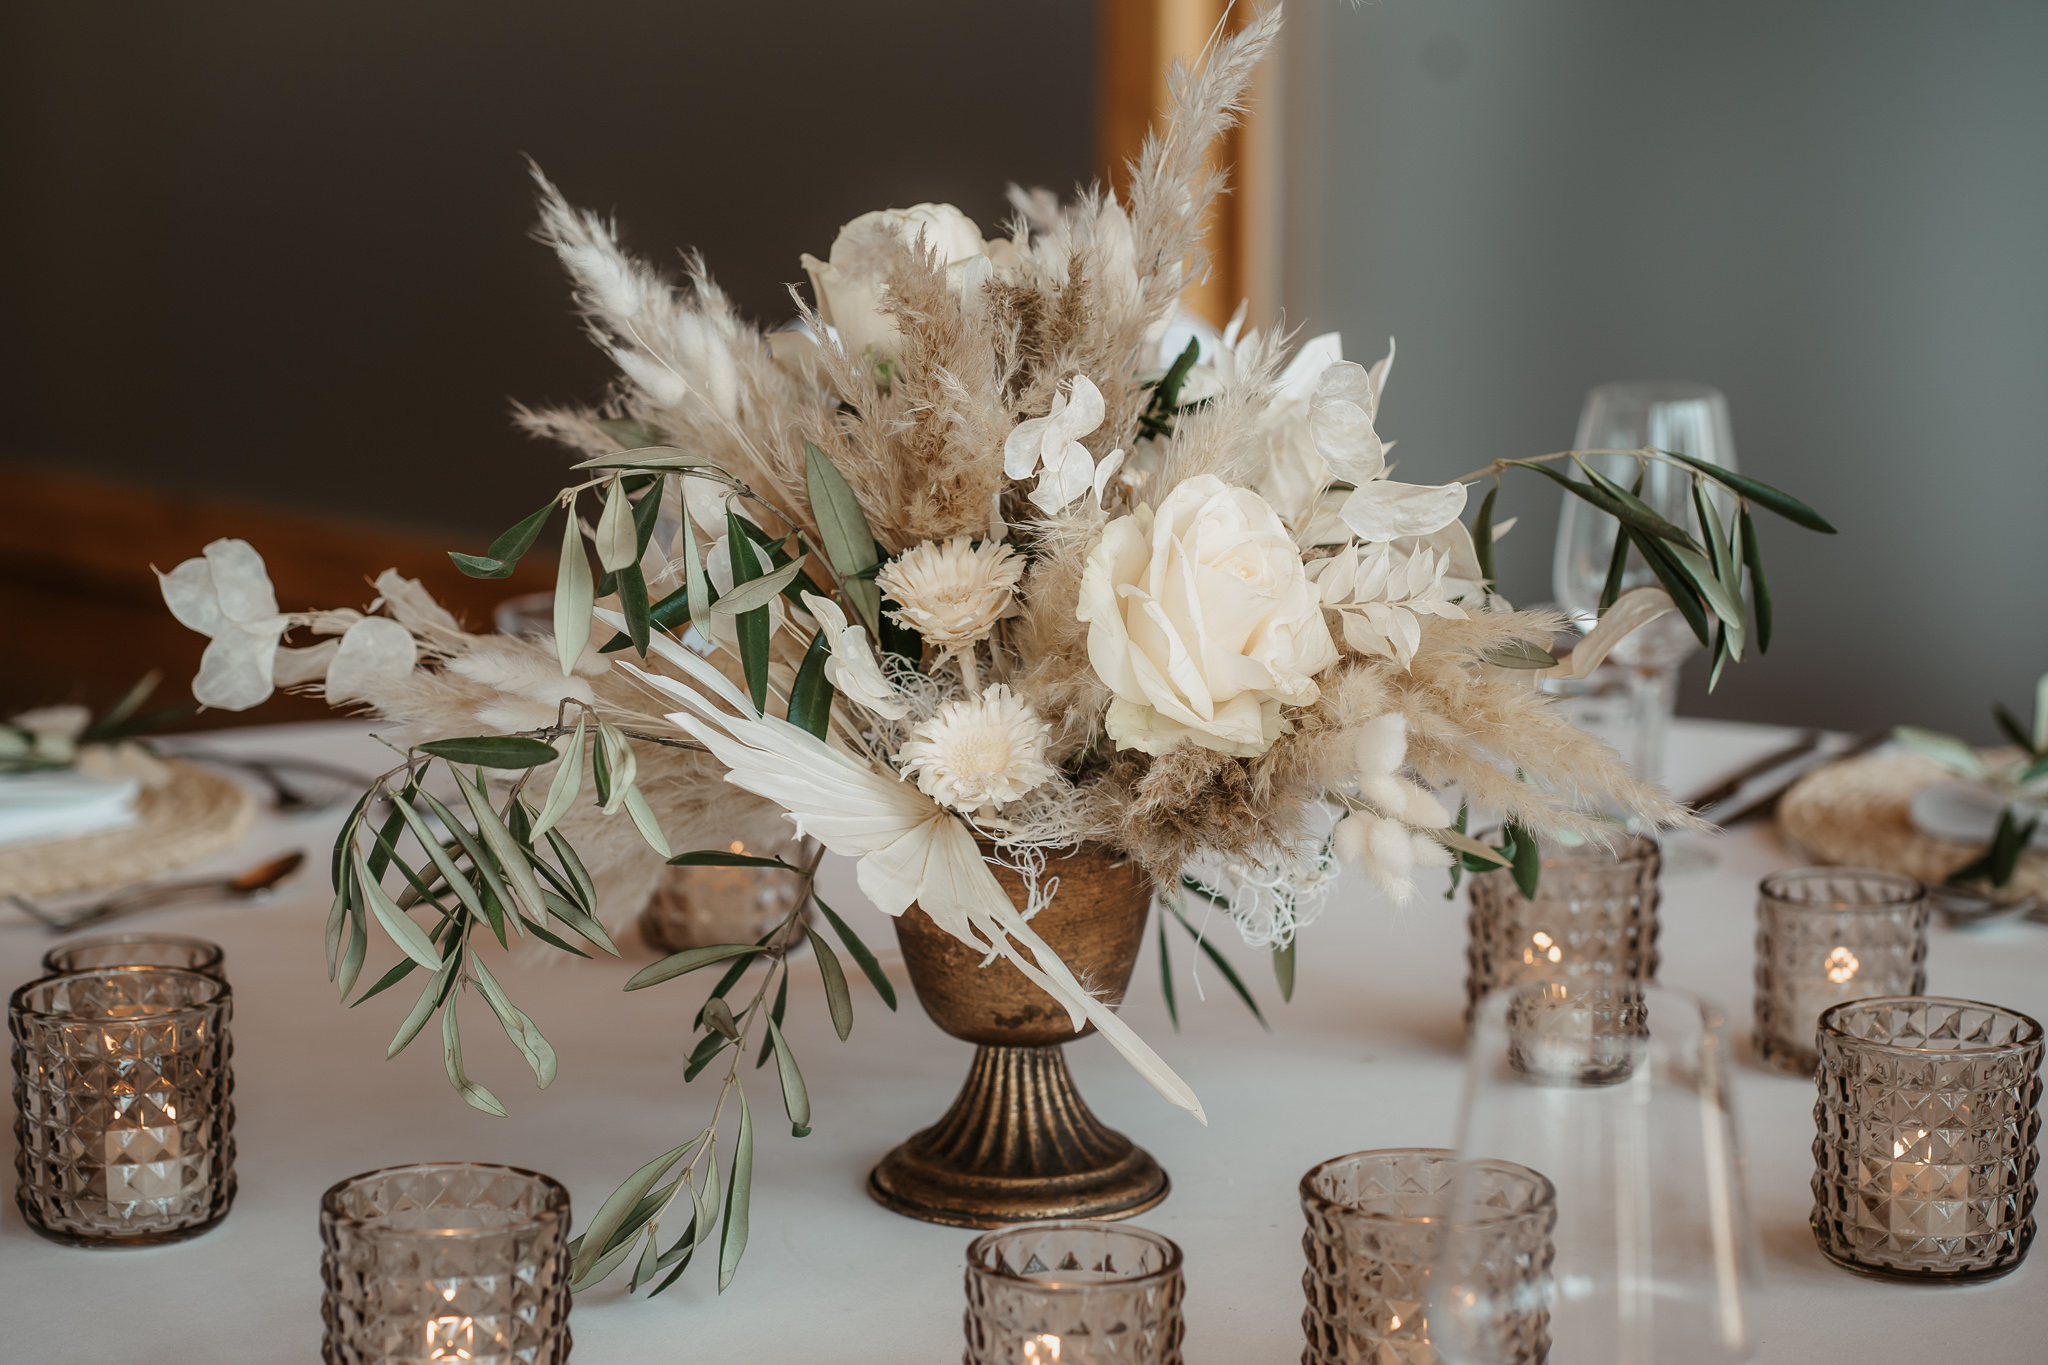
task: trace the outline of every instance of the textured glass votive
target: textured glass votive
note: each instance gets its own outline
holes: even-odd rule
[[[1996,1277],[2017,1268],[2033,1237],[2043,1028],[2031,1018],[1996,1006],[1957,999],[1895,996],[1838,1004],[1820,1016],[1812,1227],[1823,1254],[1852,1270],[1910,1279],[1965,1280]]]
[[[458,1361],[471,1365],[555,1365],[570,1359],[569,1195],[553,1178],[512,1167],[466,1163],[431,1163],[382,1169],[338,1182],[321,1197],[323,1360],[328,1365],[413,1365]]]
[[[1882,995],[1916,995],[1924,990],[1929,904],[1925,888],[1913,878],[1875,870],[1852,868],[1806,868],[1775,874],[1760,882],[1757,915],[1754,1043],[1760,1058],[1776,1068],[1810,1075],[1817,1063],[1815,1039],[1819,1017],[1826,1008],[1844,1001]]]
[[[226,1215],[235,1193],[229,988],[222,982],[196,973],[160,967],[117,967],[43,978],[16,989],[9,1003],[18,1148],[16,1202],[30,1227],[53,1240],[86,1247],[176,1241],[203,1232]]]
[[[965,1365],[1181,1365],[1183,1277],[1181,1251],[1171,1240],[1141,1228],[1091,1221],[1050,1221],[1014,1225],[978,1236],[968,1247]]]
[[[44,969],[51,974],[87,971],[105,967],[158,966],[190,971],[225,982],[224,952],[218,945],[202,939],[175,935],[137,932],[90,937],[62,944],[48,951],[43,958]]]
[[[1611,851],[1591,842],[1572,847],[1543,840],[1537,898],[1524,898],[1508,869],[1496,869],[1469,877],[1467,1020],[1484,994],[1500,986],[1534,982],[1597,980],[1615,982],[1655,980],[1658,963],[1657,951],[1660,854],[1655,841],[1628,835]],[[1478,837],[1491,845],[1500,842],[1498,830]]]
[[[1612,1085],[1630,1077],[1648,1034],[1647,1006],[1642,983],[1594,978],[1571,982],[1532,983],[1512,989],[1505,1016],[1508,1061],[1515,1072],[1536,1085]]]
[[[1366,1151],[1326,1161],[1303,1175],[1299,1191],[1307,1225],[1302,1244],[1306,1255],[1303,1365],[1434,1365],[1440,1358],[1430,1339],[1425,1313],[1430,1272],[1451,1239],[1455,1272],[1471,1293],[1493,1295],[1524,1307],[1503,1317],[1490,1359],[1540,1365],[1549,1350],[1548,1314],[1540,1288],[1552,1265],[1556,1199],[1551,1181],[1526,1167],[1503,1161],[1476,1161],[1461,1169],[1453,1151],[1419,1148]]]
[[[776,868],[683,865],[663,868],[639,920],[641,932],[650,947],[665,954],[721,943],[754,943],[784,922],[802,897],[805,883],[801,876]],[[794,836],[774,843],[732,841],[731,852],[779,858],[803,867],[815,845]],[[788,932],[792,944],[804,940],[802,924],[793,924]]]

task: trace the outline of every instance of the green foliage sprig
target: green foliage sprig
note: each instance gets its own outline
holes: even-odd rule
[[[1678,452],[1647,449],[1564,451],[1530,460],[1502,459],[1459,479],[1465,483],[1492,476],[1497,482],[1482,504],[1474,540],[1484,577],[1492,579],[1491,516],[1499,475],[1509,468],[1532,469],[1593,508],[1615,518],[1620,526],[1598,608],[1603,612],[1618,599],[1631,553],[1651,571],[1712,659],[1709,687],[1716,685],[1727,662],[1740,660],[1752,639],[1759,653],[1767,652],[1772,634],[1773,606],[1752,511],[1757,506],[1807,529],[1830,535],[1837,530],[1804,502],[1762,482]],[[1690,501],[1700,526],[1700,537],[1658,513],[1642,500],[1643,474],[1652,460],[1678,468],[1688,476]],[[1636,459],[1640,472],[1632,488],[1624,488],[1587,462],[1592,455],[1623,455]],[[1706,487],[1712,482],[1736,500],[1733,523],[1725,523]],[[1568,459],[1584,477],[1576,479],[1550,465]]]
[[[2002,703],[1993,704],[1994,719],[2002,732],[2022,752],[2019,760],[1995,768],[1959,737],[1910,726],[1897,726],[1892,734],[1900,743],[1959,776],[1989,784],[2005,799],[1993,837],[1980,854],[1948,875],[1947,883],[1958,887],[1980,882],[1997,891],[2009,885],[2039,824],[2040,816],[2030,809],[2022,819],[2018,803],[2048,796],[2048,711],[2048,674],[2036,682],[2034,712],[2031,726],[2025,725]]]

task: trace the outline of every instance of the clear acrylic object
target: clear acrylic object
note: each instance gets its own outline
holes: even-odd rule
[[[1431,1278],[1429,1315],[1436,1348],[1450,1365],[1533,1365],[1510,1326],[1533,1309],[1547,1312],[1552,1359],[1580,1365],[1729,1365],[1752,1358],[1754,1342],[1750,1311],[1757,1254],[1746,1209],[1728,1094],[1729,1057],[1719,1013],[1692,997],[1651,984],[1575,982],[1568,989],[1589,1007],[1583,1012],[1557,1009],[1555,984],[1508,987],[1487,996],[1476,1015],[1460,1130],[1461,1173],[1481,1161],[1509,1161],[1542,1173],[1556,1188],[1555,1256],[1547,1275],[1511,1294],[1494,1293],[1459,1272],[1473,1251],[1450,1236]],[[1582,1066],[1570,1065],[1573,1045],[1583,1049]]]

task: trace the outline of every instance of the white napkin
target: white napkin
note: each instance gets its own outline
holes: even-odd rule
[[[0,775],[0,847],[124,828],[137,823],[135,803],[142,784],[138,779],[89,777],[72,770],[63,770]]]

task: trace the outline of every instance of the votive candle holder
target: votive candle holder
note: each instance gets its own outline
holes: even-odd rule
[[[1925,1281],[1969,1281],[2000,1276],[2018,1267],[2034,1237],[2042,1027],[2034,1019],[1997,1005],[1938,997],[1890,996],[1836,1004],[1820,1015],[1812,1227],[1821,1252],[1845,1268],[1874,1275]]]
[[[109,967],[42,978],[16,989],[9,1002],[18,1149],[16,1202],[28,1226],[49,1239],[89,1248],[178,1241],[202,1233],[225,1217],[236,1194],[230,991],[225,983],[199,973],[163,967]]]
[[[1621,837],[1611,849],[1589,841],[1573,846],[1545,839],[1540,842],[1541,869],[1535,898],[1524,897],[1508,868],[1493,869],[1469,876],[1467,1022],[1486,993],[1503,986],[1555,981],[1644,982],[1655,980],[1658,964],[1660,847],[1652,840],[1635,834]],[[1500,843],[1497,831],[1479,837],[1490,845]]]
[[[1456,1271],[1471,1291],[1524,1307],[1503,1315],[1486,1359],[1535,1365],[1547,1359],[1549,1318],[1542,1289],[1554,1257],[1556,1190],[1548,1179],[1523,1165],[1502,1161],[1459,1162],[1454,1151],[1409,1147],[1359,1152],[1321,1163],[1302,1176],[1299,1195],[1306,1220],[1302,1365],[1436,1365],[1440,1357],[1430,1337],[1426,1311],[1432,1267],[1442,1274],[1449,1237]]]
[[[459,1361],[474,1365],[562,1365],[570,1356],[570,1199],[564,1186],[547,1176],[514,1167],[474,1163],[428,1163],[388,1168],[348,1178],[332,1186],[321,1199],[323,1354],[325,1365],[422,1365]]]
[[[1018,1224],[984,1234],[968,1245],[965,1365],[1182,1365],[1184,1283],[1180,1248],[1169,1239],[1142,1228],[1094,1221],[1064,1220]]]
[[[131,932],[90,937],[61,944],[47,951],[42,962],[49,975],[86,971],[107,967],[154,966],[190,971],[225,982],[223,949],[215,943],[194,937],[146,932]]]
[[[1810,1076],[1818,1062],[1816,1035],[1820,1014],[1835,1003],[1874,996],[1917,995],[1923,992],[1930,906],[1925,886],[1913,878],[1873,869],[1813,867],[1778,873],[1761,880],[1758,897],[1753,1041],[1759,1058],[1778,1069]]]

